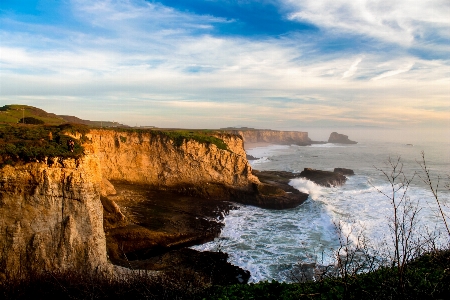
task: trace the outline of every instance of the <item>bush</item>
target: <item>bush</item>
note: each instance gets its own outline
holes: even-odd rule
[[[0,168],[6,164],[12,164],[20,162],[41,161],[47,157],[80,158],[83,154],[83,148],[81,144],[87,141],[84,133],[79,141],[65,134],[68,132],[74,133],[79,132],[87,133],[84,127],[75,126],[68,124],[58,126],[40,125],[25,125],[18,124],[16,125],[9,125],[0,127]],[[67,144],[68,139],[74,140],[75,144],[73,152],[69,151]]]
[[[41,125],[45,123],[45,122],[39,119],[32,117],[24,117],[26,118],[21,118],[18,123],[27,124]]]

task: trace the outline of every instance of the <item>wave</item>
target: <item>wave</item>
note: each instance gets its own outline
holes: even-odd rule
[[[298,178],[290,180],[289,185],[290,185],[301,192],[309,194],[310,198],[314,200],[317,200],[321,195],[322,197],[324,188],[309,180],[302,178]]]

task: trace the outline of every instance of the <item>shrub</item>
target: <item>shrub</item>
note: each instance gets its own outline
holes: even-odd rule
[[[29,124],[40,125],[45,123],[45,122],[39,119],[32,117],[23,117],[25,118],[21,118],[18,123]]]
[[[26,125],[18,124],[16,125],[9,125],[0,127],[0,167],[6,164],[12,164],[20,162],[41,161],[47,157],[69,157],[78,158],[83,155],[83,148],[81,144],[87,140],[84,134],[80,140],[75,139],[65,134],[67,132],[75,133],[80,131],[87,133],[84,127],[75,126],[68,124],[58,126],[40,125]],[[75,144],[73,152],[69,151],[67,144],[68,139],[74,140]]]

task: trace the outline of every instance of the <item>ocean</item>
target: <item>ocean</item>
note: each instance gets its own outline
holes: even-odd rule
[[[428,186],[418,176],[425,176],[420,165],[422,151],[424,151],[427,164],[435,184],[439,181],[438,195],[445,213],[450,217],[450,189],[444,185],[449,183],[450,165],[449,140],[408,144],[395,141],[377,141],[368,137],[359,139],[357,145],[319,144],[308,146],[284,145],[271,145],[247,149],[247,153],[259,159],[250,162],[254,170],[277,170],[298,173],[306,167],[331,171],[336,167],[353,169],[355,176],[349,176],[344,186],[328,188],[319,186],[305,179],[294,179],[289,183],[299,190],[309,193],[309,199],[297,208],[285,210],[270,210],[239,204],[238,209],[230,211],[223,221],[225,226],[220,236],[213,241],[192,248],[203,251],[222,251],[229,254],[229,262],[252,272],[250,282],[273,280],[288,282],[292,280],[291,275],[296,265],[307,263],[316,263],[322,265],[333,264],[335,255],[340,247],[338,225],[342,236],[348,237],[351,242],[356,243],[361,237],[365,238],[368,249],[374,253],[389,253],[392,243],[391,228],[393,211],[390,199],[386,195],[391,195],[391,186],[383,174],[383,170],[389,174],[392,170],[387,164],[389,157],[394,163],[399,158],[407,178],[413,178],[406,194],[409,202],[417,206],[417,221],[415,233],[417,238],[434,236],[438,245],[448,245],[449,238],[434,198]],[[400,190],[395,196],[402,195]]]

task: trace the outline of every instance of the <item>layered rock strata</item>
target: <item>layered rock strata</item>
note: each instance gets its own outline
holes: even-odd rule
[[[242,139],[236,136],[221,137],[227,143],[229,150],[219,149],[216,145],[197,142],[193,140],[184,140],[181,145],[176,145],[174,141],[161,134],[126,132],[119,132],[107,130],[92,130],[89,136],[99,157],[103,176],[110,180],[126,181],[150,185],[162,188],[167,187],[201,187],[214,193],[214,188],[208,189],[209,184],[218,184],[248,191],[251,189],[251,184],[258,183],[258,179],[252,175],[252,170],[245,156]]]
[[[102,204],[100,200],[102,177],[99,161],[95,155],[89,154],[80,159],[57,159],[14,166],[6,166],[0,169],[0,231],[2,235],[0,239],[0,260],[3,271],[12,274],[23,270],[68,269],[74,268],[79,270],[86,268],[107,267],[106,245],[103,224]]]

